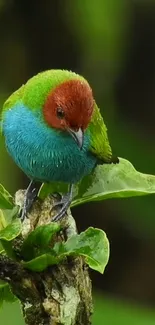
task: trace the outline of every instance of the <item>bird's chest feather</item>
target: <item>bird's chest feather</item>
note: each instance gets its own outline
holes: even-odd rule
[[[3,126],[3,131],[8,151],[19,167],[31,178],[46,182],[53,181],[58,181],[70,183],[78,182],[81,178],[90,173],[96,164],[96,159],[89,151],[90,140],[88,132],[86,132],[82,150],[80,150],[72,137],[64,132],[60,132],[47,126],[42,119],[41,113],[39,110],[34,113],[23,105],[20,103],[6,112],[4,117]]]

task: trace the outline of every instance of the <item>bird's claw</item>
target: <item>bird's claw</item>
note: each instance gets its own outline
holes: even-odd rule
[[[55,202],[53,206],[52,207],[51,212],[56,208],[60,206],[61,208],[59,212],[52,218],[52,221],[58,221],[62,219],[66,213],[71,203],[72,199],[72,185],[70,188],[70,191],[66,194],[62,196],[60,201]]]
[[[52,207],[51,211],[52,211],[56,208],[60,206],[61,208],[59,212],[52,218],[52,221],[56,221],[61,220],[63,216],[64,216],[68,209],[71,203],[71,197],[70,199],[69,195],[65,196],[63,196],[61,200],[62,201],[57,202],[56,201]]]
[[[40,186],[40,184],[37,184],[33,181],[31,181],[27,189],[25,194],[23,207],[19,214],[19,219],[20,217],[21,222],[25,222],[24,221],[27,217],[27,215],[31,209],[34,202],[37,196]]]
[[[19,214],[19,217],[22,223],[24,222],[24,221],[27,217],[27,212],[25,208],[24,206],[23,209],[22,208]]]

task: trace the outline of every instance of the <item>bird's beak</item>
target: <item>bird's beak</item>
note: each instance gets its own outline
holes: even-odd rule
[[[81,128],[80,127],[78,131],[74,131],[73,129],[69,128],[67,130],[69,133],[73,138],[79,147],[81,149],[82,149],[84,138],[84,134]]]

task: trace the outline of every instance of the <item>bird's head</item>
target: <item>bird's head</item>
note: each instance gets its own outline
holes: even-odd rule
[[[82,80],[72,79],[74,80],[65,81],[59,85],[49,93],[46,99],[43,110],[44,118],[47,124],[52,127],[69,133],[74,139],[80,148],[82,148],[84,136],[84,132],[90,122],[93,111],[94,105],[94,101],[93,97],[92,90],[87,82]]]

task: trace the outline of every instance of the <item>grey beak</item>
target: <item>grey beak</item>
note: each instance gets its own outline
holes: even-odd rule
[[[69,128],[67,130],[69,133],[73,138],[81,150],[82,148],[84,139],[84,135],[82,130],[80,127],[78,131],[74,131],[73,129]]]

